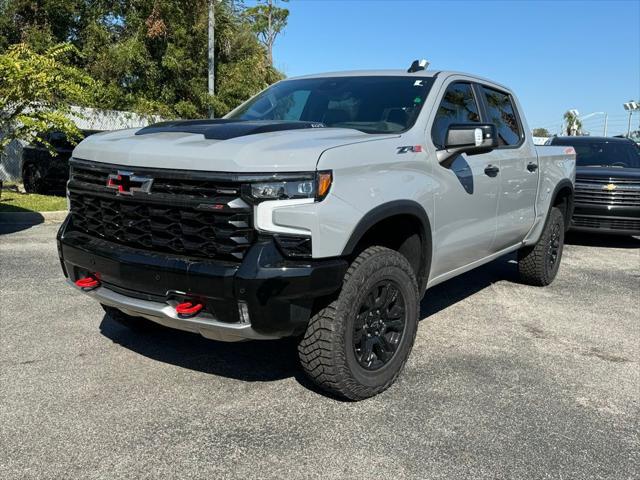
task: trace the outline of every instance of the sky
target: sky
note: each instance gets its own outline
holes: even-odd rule
[[[582,117],[594,112],[608,112],[609,135],[626,133],[628,116],[622,105],[632,99],[640,101],[640,0],[603,1],[490,1],[316,0],[292,0],[284,6],[290,10],[288,25],[274,47],[274,65],[289,76],[340,70],[407,68],[413,59],[424,58],[430,61],[430,69],[463,71],[489,78],[512,88],[519,98],[530,127],[546,127],[553,133],[559,130],[563,113],[569,109],[577,109]],[[602,134],[605,115],[598,114],[584,120],[585,128],[595,134]],[[638,111],[633,118],[632,128],[637,128],[640,116]]]

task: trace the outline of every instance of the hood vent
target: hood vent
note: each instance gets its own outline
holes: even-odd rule
[[[218,140],[225,140],[243,136],[280,131],[316,128],[325,128],[324,123],[299,121],[251,120],[212,119],[208,120],[195,120],[173,121],[157,123],[143,128],[134,135],[141,135],[158,133],[173,132],[201,134],[207,139]]]

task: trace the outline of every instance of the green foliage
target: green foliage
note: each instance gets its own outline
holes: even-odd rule
[[[66,64],[65,58],[77,52],[71,44],[61,44],[50,47],[40,54],[35,52],[24,44],[14,44],[4,53],[0,54],[0,127],[3,136],[0,140],[0,150],[16,139],[31,143],[39,133],[54,130],[64,132],[72,142],[80,138],[80,132],[69,116],[72,104],[89,104],[94,84],[91,78],[79,69]],[[49,144],[43,142],[45,146],[54,152]]]
[[[572,110],[568,110],[563,117],[566,123],[566,132],[567,136],[572,136],[581,135],[582,131],[582,123],[577,114]]]
[[[272,55],[272,51],[276,38],[287,25],[289,10],[285,8],[277,7],[274,0],[260,0],[258,4],[245,10],[244,15],[249,22],[253,30],[257,35],[260,41],[267,50],[269,63],[271,65],[273,64]],[[289,0],[281,0],[285,3]]]
[[[543,128],[534,128],[532,132],[533,136],[540,137],[550,137],[551,135],[547,129]]]
[[[93,106],[110,109],[129,110],[144,114],[156,113],[166,117],[204,117],[212,106],[216,116],[220,116],[281,77],[280,73],[273,69],[267,53],[256,37],[239,4],[232,0],[215,1],[215,23],[216,97],[211,99],[207,89],[207,0],[122,0],[116,1],[92,0],[0,0],[0,52],[16,42],[24,42],[40,52],[60,42],[71,42],[81,54],[68,60],[85,71],[97,82],[91,99]]]

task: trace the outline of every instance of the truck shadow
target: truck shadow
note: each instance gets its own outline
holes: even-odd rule
[[[207,374],[216,375],[248,382],[270,382],[292,377],[304,387],[333,399],[334,397],[318,389],[305,375],[298,363],[295,338],[270,341],[256,341],[233,343],[218,342],[206,339],[196,334],[161,327],[145,333],[135,332],[120,325],[105,314],[100,325],[100,330],[103,335],[119,345],[151,359]],[[515,280],[517,276],[512,254],[430,289],[421,302],[421,318],[434,314],[474,294],[495,282],[503,280]]]
[[[269,341],[253,341],[233,343],[220,342],[204,338],[197,334],[161,327],[143,333],[134,331],[120,325],[105,314],[100,325],[101,333],[114,342],[143,356],[166,363],[208,374],[218,375],[250,382],[273,381],[295,376],[298,368],[297,364],[296,343],[294,339],[288,339]]]
[[[484,265],[431,288],[427,291],[420,304],[420,318],[424,319],[441,311],[469,297],[495,283],[501,281],[518,282],[518,276],[515,253],[504,256]]]
[[[0,215],[0,235],[15,233],[25,230],[29,229],[44,222],[42,215],[40,220],[36,219],[33,220],[29,223],[13,223],[13,221],[10,223],[5,223],[5,222]]]

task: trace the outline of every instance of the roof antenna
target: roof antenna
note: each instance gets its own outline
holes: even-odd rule
[[[422,59],[420,60],[414,60],[411,65],[407,71],[409,73],[413,73],[419,71],[428,69],[429,63],[426,59]]]

